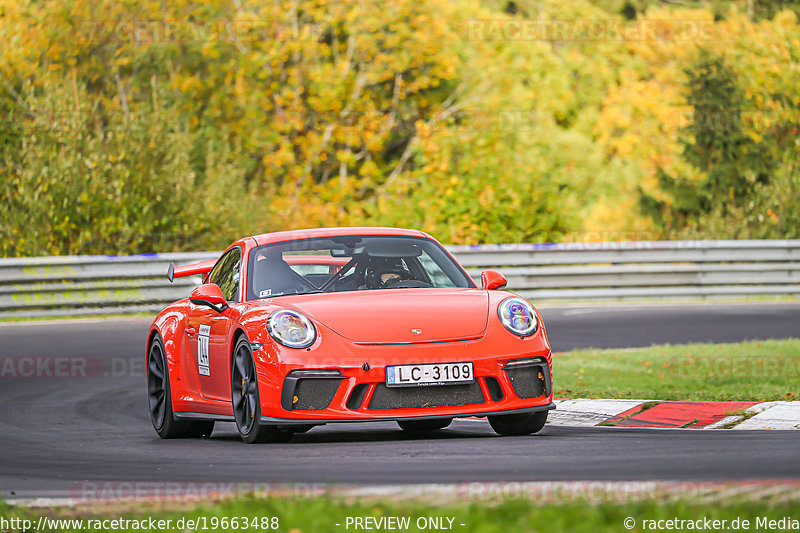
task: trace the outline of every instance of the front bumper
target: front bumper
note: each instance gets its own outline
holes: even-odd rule
[[[321,424],[325,423],[391,420],[417,420],[494,415],[548,410],[553,408],[552,376],[549,346],[501,357],[494,354],[482,354],[474,348],[486,348],[481,342],[469,347],[463,342],[444,346],[405,346],[402,358],[390,355],[386,358],[364,357],[356,360],[372,361],[371,366],[340,364],[314,368],[309,365],[281,365],[284,372],[274,374],[261,383],[262,424]],[[410,361],[421,363],[473,362],[475,381],[468,385],[446,385],[403,387],[387,387],[385,381],[387,364],[409,364]],[[527,348],[535,347],[532,342]]]

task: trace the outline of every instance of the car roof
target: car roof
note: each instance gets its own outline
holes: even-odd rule
[[[318,237],[365,235],[408,236],[430,238],[430,236],[420,230],[386,227],[340,227],[336,228],[320,228],[284,231],[261,234],[252,237],[259,246],[266,244]]]

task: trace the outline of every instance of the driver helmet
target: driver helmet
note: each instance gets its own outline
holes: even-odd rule
[[[367,287],[372,289],[385,288],[397,283],[398,281],[411,279],[410,273],[403,265],[400,259],[390,258],[375,258],[369,265],[365,279]]]

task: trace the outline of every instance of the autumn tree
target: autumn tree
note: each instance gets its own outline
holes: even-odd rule
[[[683,177],[673,177],[660,168],[658,177],[661,190],[671,196],[671,202],[664,201],[642,192],[641,202],[642,210],[667,230],[680,229],[688,225],[702,225],[702,218],[716,211],[724,214],[742,206],[750,201],[756,186],[767,184],[775,167],[775,162],[767,146],[752,139],[744,130],[745,98],[735,74],[722,58],[702,49],[693,67],[687,70],[688,103],[692,109],[691,120],[681,132],[684,160],[704,174],[704,178],[699,182]]]

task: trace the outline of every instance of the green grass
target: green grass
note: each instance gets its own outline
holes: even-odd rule
[[[800,399],[800,340],[793,339],[731,344],[697,344],[673,346],[669,345],[640,349],[582,350],[556,354],[553,361],[554,389],[557,397],[572,398],[618,398],[676,400],[740,400],[763,401]]]
[[[417,501],[394,503],[378,500],[345,501],[325,496],[312,499],[242,498],[217,503],[166,509],[160,503],[144,509],[122,511],[118,508],[84,509],[78,511],[13,509],[0,507],[0,514],[5,517],[22,516],[34,520],[40,514],[48,517],[113,518],[121,517],[139,519],[149,517],[174,520],[206,517],[209,531],[234,531],[234,528],[210,527],[212,517],[278,517],[279,531],[292,533],[353,532],[353,526],[346,528],[347,517],[371,517],[408,516],[412,526],[406,531],[420,531],[415,524],[419,517],[450,517],[454,519],[452,531],[470,533],[532,532],[536,531],[586,533],[654,530],[643,526],[642,520],[665,520],[678,518],[685,520],[727,520],[729,524],[737,518],[751,520],[749,530],[754,530],[757,517],[779,520],[787,516],[797,519],[797,502],[771,500],[711,502],[700,505],[680,501],[666,503],[653,500],[629,502],[590,503],[585,501],[550,503],[536,499],[446,504],[437,506]],[[628,529],[622,524],[628,516],[635,520],[634,528]],[[159,531],[178,531],[174,526]],[[116,531],[132,531],[133,528],[120,528]],[[54,533],[70,529],[53,528]],[[238,531],[257,531],[252,528]],[[85,527],[82,531],[95,531]]]

